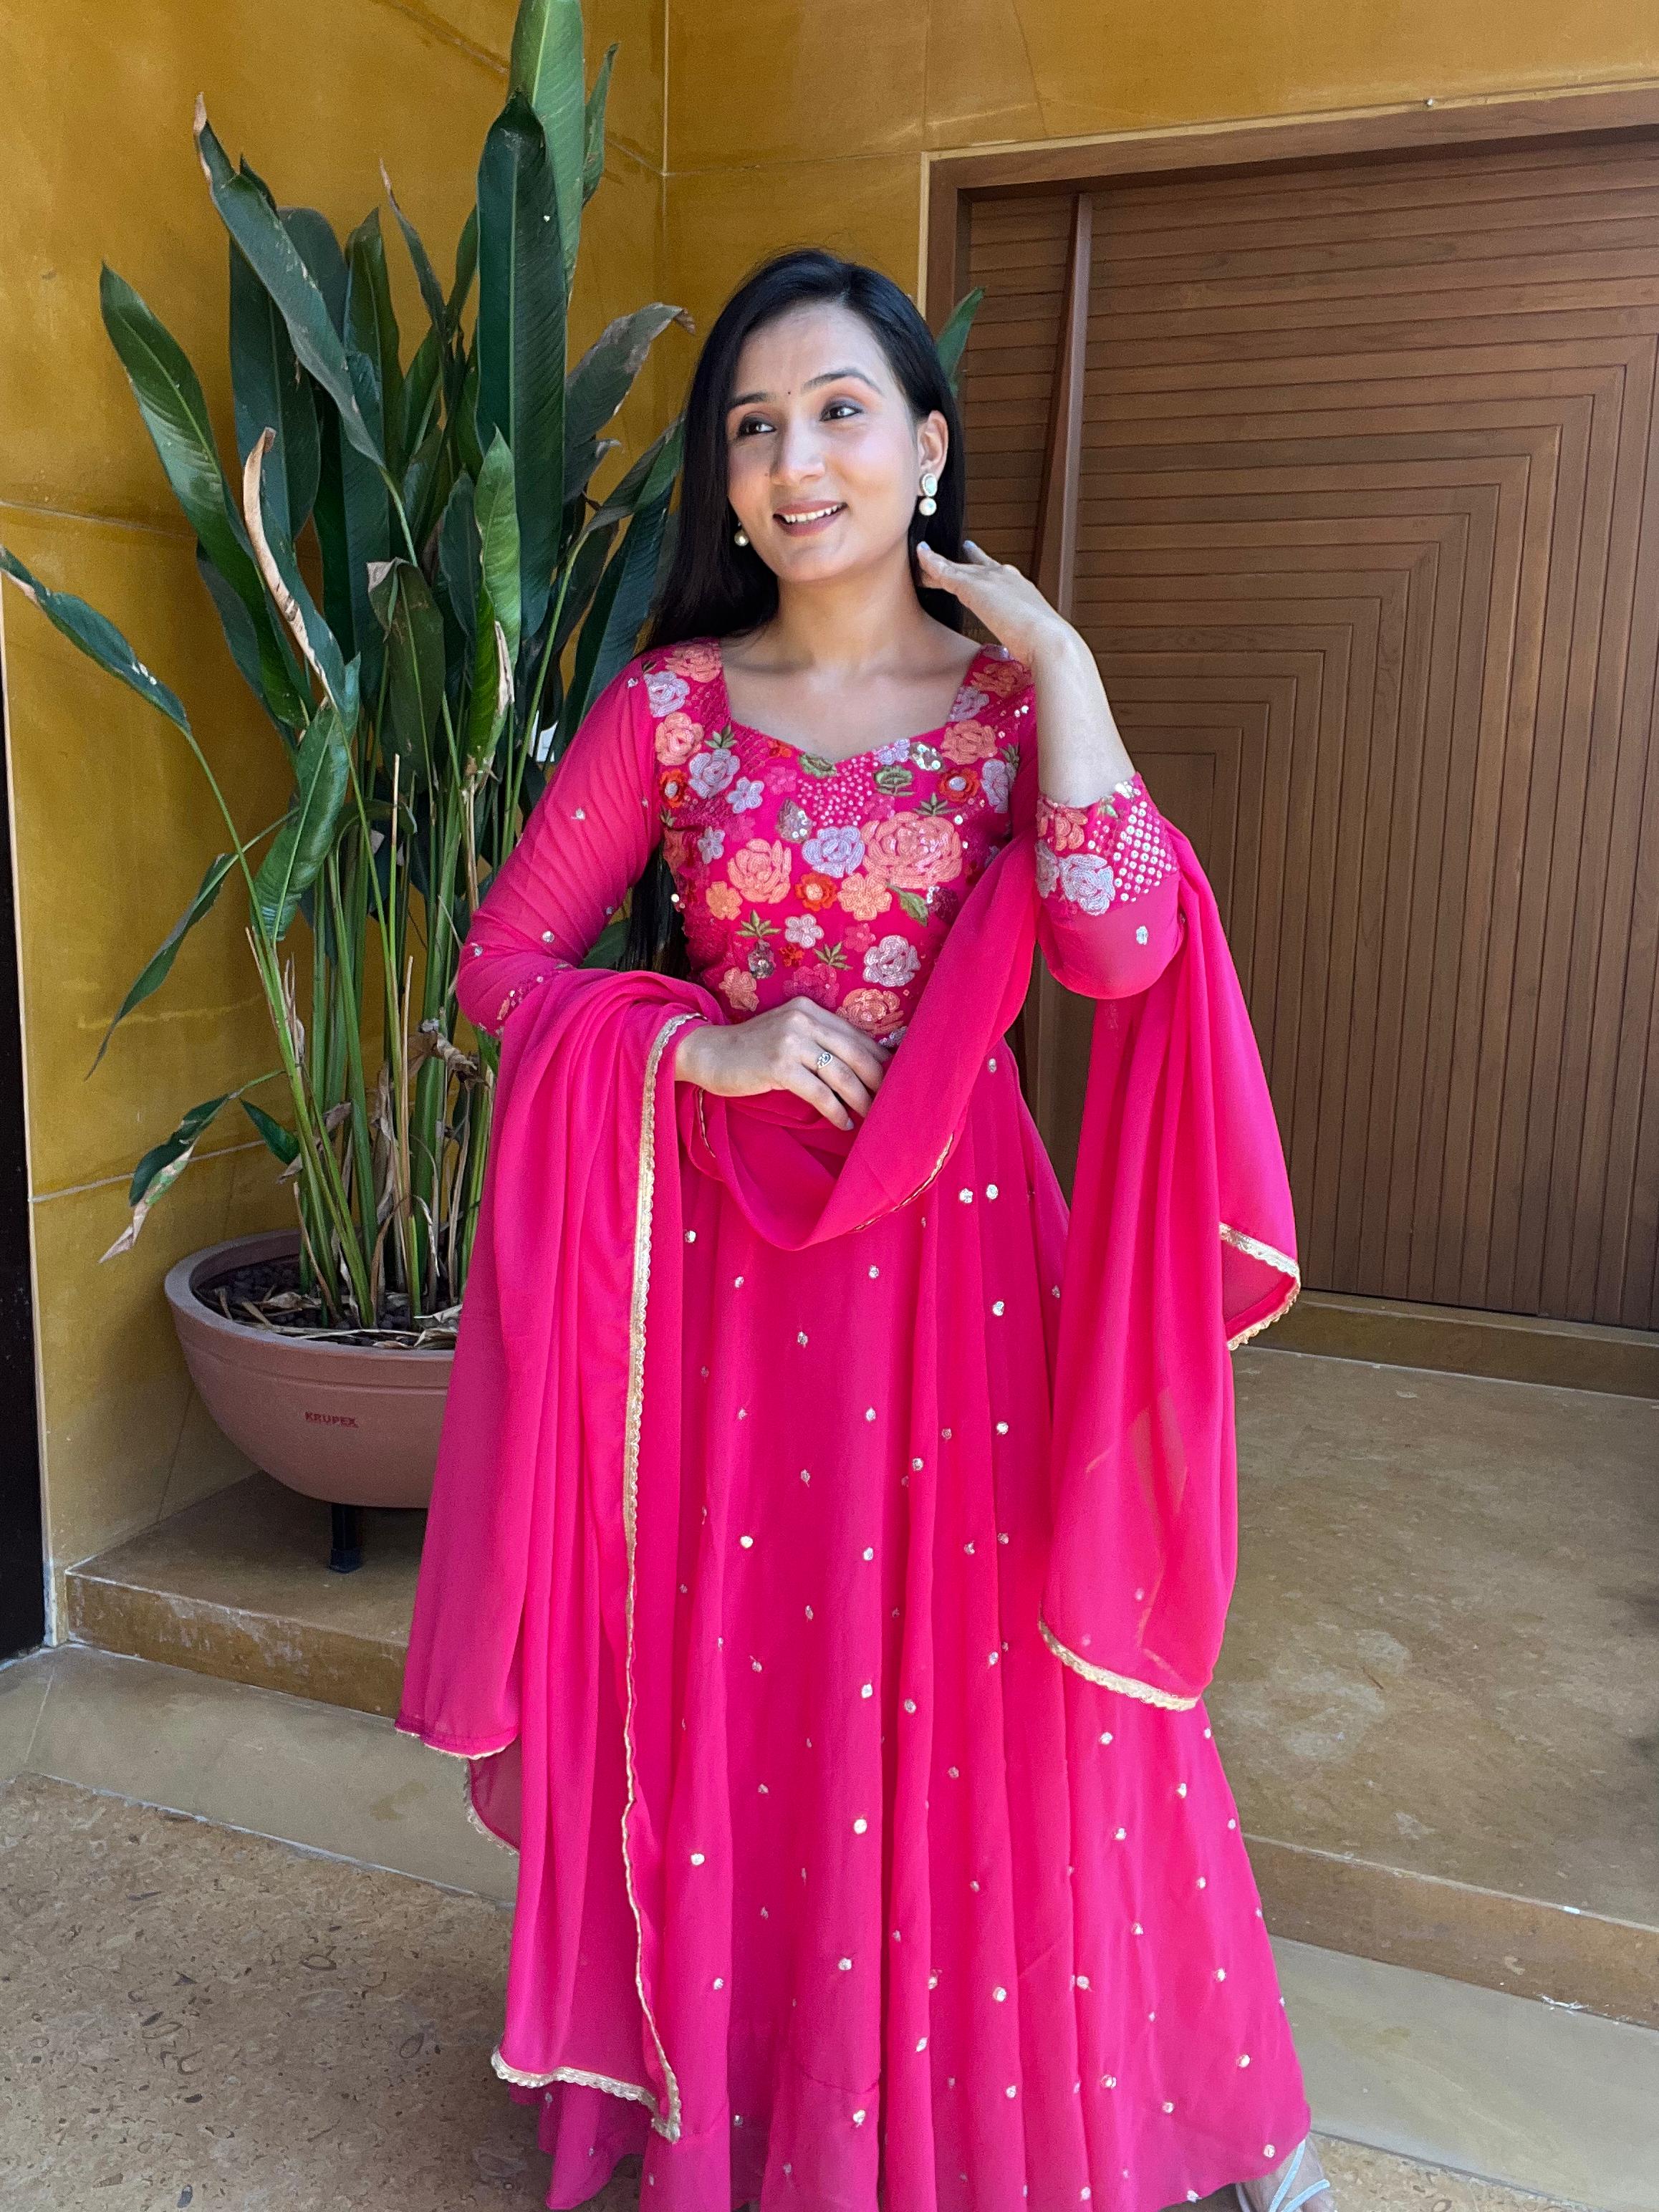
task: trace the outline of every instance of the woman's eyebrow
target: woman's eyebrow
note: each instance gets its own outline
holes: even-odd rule
[[[854,367],[846,367],[823,373],[807,380],[801,389],[809,390],[823,384],[842,379],[854,379],[863,382],[879,395],[879,386],[864,372]],[[728,404],[728,412],[732,408],[761,401],[769,397],[768,393],[757,390],[735,396]]]

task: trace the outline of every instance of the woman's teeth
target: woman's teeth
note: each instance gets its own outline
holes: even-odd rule
[[[779,513],[776,519],[787,528],[802,526],[823,520],[841,511],[844,503],[836,502],[829,505],[807,510]]]

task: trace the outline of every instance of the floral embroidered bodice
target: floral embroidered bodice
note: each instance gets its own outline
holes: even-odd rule
[[[1174,884],[1175,860],[1162,821],[1138,776],[1086,806],[1061,805],[1037,789],[1034,687],[1029,669],[1000,647],[982,647],[968,667],[946,721],[936,729],[831,761],[738,722],[731,714],[718,642],[710,637],[642,654],[629,681],[644,684],[653,724],[660,830],[696,976],[739,1018],[805,994],[884,1043],[899,1040],[961,902],[1012,830],[1021,804],[1035,805],[1042,946],[1065,981],[1063,947],[1091,936],[1085,917],[1103,916]],[[1133,940],[1145,948],[1162,913],[1149,907]]]

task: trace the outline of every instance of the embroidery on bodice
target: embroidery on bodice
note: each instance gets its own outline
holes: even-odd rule
[[[1021,756],[1017,720],[1029,712],[1030,672],[1000,648],[981,648],[967,669],[945,724],[833,763],[737,722],[730,714],[717,644],[700,639],[641,656],[641,666],[653,719],[664,854],[677,886],[694,972],[739,1018],[805,994],[883,1042],[897,1042],[962,900],[1012,832],[1011,796]]]

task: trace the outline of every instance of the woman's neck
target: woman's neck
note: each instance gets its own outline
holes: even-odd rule
[[[866,680],[921,676],[947,669],[954,658],[967,661],[973,646],[933,619],[921,605],[908,573],[908,562],[902,548],[897,562],[877,573],[793,586],[780,580],[778,610],[763,628],[734,640],[726,648],[726,659],[765,674],[792,674],[853,688]]]

